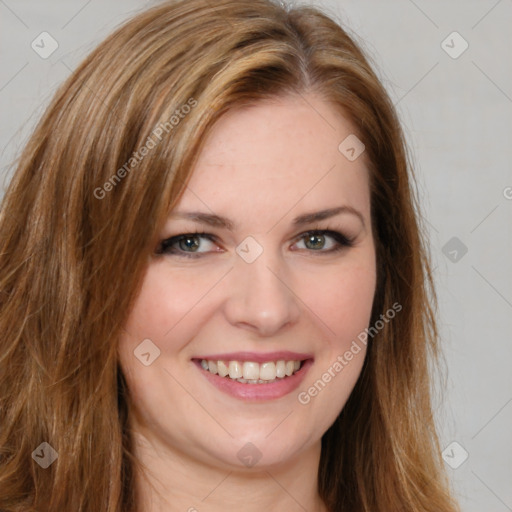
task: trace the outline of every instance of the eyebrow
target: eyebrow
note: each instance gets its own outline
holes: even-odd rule
[[[364,227],[366,227],[364,218],[360,211],[348,205],[326,209],[314,212],[306,213],[293,218],[292,225],[296,227],[324,220],[340,214],[351,214],[359,218]],[[213,214],[195,211],[189,212],[171,212],[170,218],[184,219],[208,225],[217,228],[223,228],[233,232],[236,226],[232,221],[225,217]]]

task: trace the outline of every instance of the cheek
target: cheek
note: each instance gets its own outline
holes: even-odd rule
[[[202,279],[198,276],[191,276],[189,272],[171,271],[164,260],[150,265],[145,276],[142,288],[138,296],[128,320],[126,329],[133,337],[152,338],[159,340],[167,339],[171,331],[186,322],[187,316],[208,290],[209,280]]]
[[[131,391],[143,393],[145,388],[153,388],[160,377],[155,373],[154,368],[170,362],[188,362],[187,355],[183,353],[183,349],[201,328],[202,323],[206,321],[212,313],[211,309],[205,308],[205,297],[226,270],[206,273],[199,271],[193,273],[179,268],[172,269],[166,260],[162,259],[149,265],[143,280],[143,284],[128,318],[118,345],[118,353],[121,365],[128,380],[132,380]],[[158,355],[157,364],[145,369],[139,360],[135,357],[141,343],[148,339],[152,341],[151,350]]]
[[[301,387],[297,396],[300,410],[306,411],[313,425],[312,430],[323,434],[333,423],[348,399],[358,379],[365,360],[367,348],[365,343],[361,342],[360,334],[369,326],[376,283],[376,274],[373,259],[369,258],[368,264],[348,265],[322,287],[317,287],[314,296],[310,296],[312,309],[319,319],[317,326],[324,334],[318,344],[319,350],[317,359],[311,373]]]
[[[321,285],[315,284],[319,281],[312,276],[308,281],[308,286],[304,290],[303,294],[309,289],[307,303],[320,320],[327,328],[331,342],[338,349],[351,342],[359,333],[367,327],[370,320],[376,283],[376,271],[373,257],[369,256],[367,261],[345,266],[337,272],[333,272],[325,279]]]
[[[145,390],[153,388],[158,377],[155,373],[155,368],[159,364],[146,367],[136,357],[137,352],[144,353],[150,351],[150,357],[159,363],[180,349],[177,343],[168,343],[169,333],[174,331],[180,320],[185,316],[189,300],[184,296],[179,296],[175,290],[179,287],[179,283],[173,283],[172,288],[162,276],[163,269],[158,270],[158,264],[149,266],[144,278],[142,287],[135,301],[119,340],[118,351],[120,362],[133,394],[143,394]],[[143,343],[149,344],[146,340],[152,341],[143,352],[138,347]],[[180,340],[174,336],[172,340]]]

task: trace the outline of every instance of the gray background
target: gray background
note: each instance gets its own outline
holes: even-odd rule
[[[512,512],[512,344],[510,335],[512,324],[512,168],[512,0],[457,0],[453,1],[399,0],[329,0],[309,2],[323,7],[361,41],[398,109],[414,159],[422,207],[428,227],[440,305],[439,318],[446,362],[446,389],[439,388],[437,404],[444,456],[455,491],[465,512]],[[12,175],[12,163],[55,90],[89,51],[127,17],[157,2],[122,0],[0,0],[0,195]],[[45,60],[31,48],[31,42],[43,31],[50,33],[60,47]],[[466,40],[470,47],[459,56]],[[455,31],[463,38],[448,36]],[[466,451],[470,456],[462,463]]]

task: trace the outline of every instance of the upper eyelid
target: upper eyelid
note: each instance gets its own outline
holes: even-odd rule
[[[182,237],[193,236],[198,236],[207,238],[211,240],[217,240],[220,238],[215,234],[203,231],[195,231],[185,232],[164,238],[162,241],[168,241],[174,239],[178,239]],[[295,240],[300,238],[308,234],[313,233],[324,233],[328,236],[333,236],[329,233],[336,233],[349,239],[351,238],[342,232],[338,230],[330,228],[310,228],[312,229],[307,229],[296,235],[291,239]]]

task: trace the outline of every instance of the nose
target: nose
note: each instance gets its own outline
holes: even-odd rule
[[[228,288],[229,296],[225,303],[225,314],[229,322],[234,326],[252,331],[263,337],[271,336],[295,324],[300,317],[299,299],[294,292],[292,279],[286,266],[279,257],[272,258],[269,254],[270,251],[264,251],[255,262],[248,263],[241,258],[237,258],[233,269],[230,273],[230,282]]]

